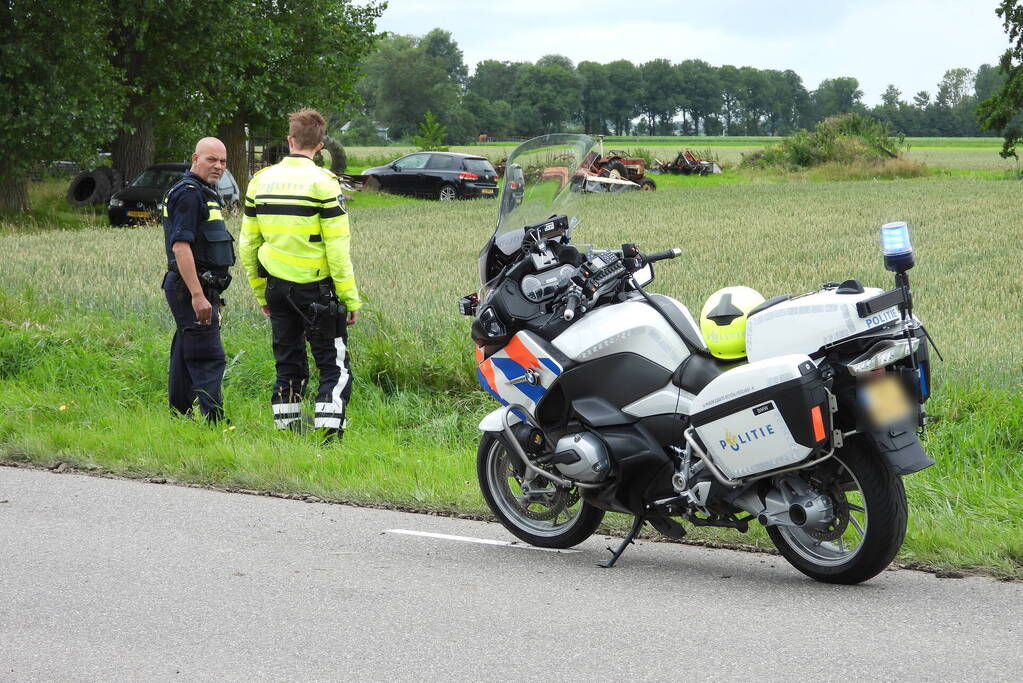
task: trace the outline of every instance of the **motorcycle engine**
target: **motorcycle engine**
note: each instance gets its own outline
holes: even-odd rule
[[[610,461],[605,445],[597,436],[589,432],[581,432],[562,437],[556,445],[554,457],[550,460],[562,474],[574,480],[586,483],[595,483],[603,481],[608,475],[610,471]]]

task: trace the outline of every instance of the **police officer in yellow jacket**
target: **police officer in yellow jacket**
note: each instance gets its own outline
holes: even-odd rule
[[[360,302],[351,260],[349,223],[336,176],[314,164],[312,157],[322,148],[326,122],[316,110],[304,109],[290,115],[289,146],[291,153],[279,163],[255,173],[246,193],[239,254],[258,302],[271,323],[277,377],[271,400],[275,427],[285,429],[300,426],[302,400],[309,376],[305,345],[307,340],[321,377],[316,399],[314,427],[325,430],[328,439],[340,440],[346,425],[345,415],[352,388],[346,326],[356,323]]]
[[[163,224],[168,269],[162,287],[175,320],[176,329],[171,346],[168,383],[170,404],[173,410],[189,414],[196,399],[203,415],[213,422],[223,417],[221,385],[226,366],[225,354],[220,335],[219,307],[223,302],[221,295],[230,283],[229,270],[235,260],[232,238],[225,225],[222,215],[222,199],[214,187],[226,169],[227,156],[224,144],[219,139],[207,137],[199,141],[192,156],[192,167],[165,194],[163,201]]]

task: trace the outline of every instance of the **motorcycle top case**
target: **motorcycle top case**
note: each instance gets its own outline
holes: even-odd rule
[[[807,355],[793,354],[755,362],[731,370],[717,377],[700,392],[693,403],[692,425],[712,460],[726,476],[733,479],[747,477],[795,464],[825,452],[830,448],[832,423],[827,389],[816,366]]]

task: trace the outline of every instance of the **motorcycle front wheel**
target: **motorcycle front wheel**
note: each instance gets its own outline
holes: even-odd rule
[[[568,548],[576,545],[592,535],[603,519],[604,511],[594,507],[581,500],[577,490],[558,487],[549,481],[535,480],[529,482],[525,477],[525,470],[517,456],[509,451],[501,436],[493,433],[483,433],[477,455],[477,474],[483,496],[493,513],[513,535],[534,546],[550,548]]]
[[[854,442],[849,444],[827,461],[812,469],[801,472],[801,477],[813,488],[830,497],[835,517],[825,528],[809,529],[780,525],[767,527],[767,531],[774,545],[790,564],[807,576],[826,583],[855,584],[868,580],[887,568],[900,548],[906,532],[908,514],[904,488],[901,479],[889,470],[878,453],[871,452]]]

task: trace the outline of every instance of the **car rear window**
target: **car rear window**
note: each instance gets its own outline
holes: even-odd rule
[[[490,162],[485,159],[464,159],[464,169],[467,171],[477,173],[488,173],[495,174],[496,172]]]

